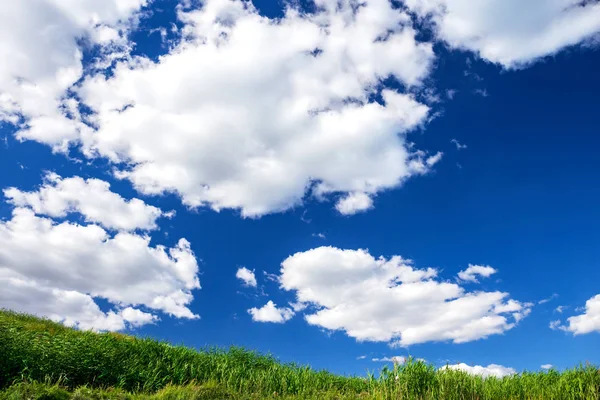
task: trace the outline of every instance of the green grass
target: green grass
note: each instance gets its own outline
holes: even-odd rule
[[[564,371],[527,372],[501,379],[475,377],[459,371],[441,370],[421,362],[412,362],[392,368],[384,368],[376,375],[370,374],[366,377],[341,376],[293,364],[282,364],[274,358],[237,348],[199,351],[158,341],[111,333],[97,333],[77,331],[46,320],[6,311],[0,312],[0,399],[220,399],[420,399],[425,400],[544,399],[570,400],[585,399],[600,399],[600,374],[595,366],[587,365]]]

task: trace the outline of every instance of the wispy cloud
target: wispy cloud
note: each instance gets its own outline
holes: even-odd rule
[[[559,294],[555,293],[550,296],[550,297],[543,299],[539,301],[538,300],[538,304],[544,304],[549,302],[558,297],[558,295]]]
[[[454,137],[450,142],[456,145],[457,150],[459,150],[466,149],[468,145],[462,144],[456,139]]]

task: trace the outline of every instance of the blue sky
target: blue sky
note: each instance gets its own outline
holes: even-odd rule
[[[600,363],[599,241],[598,126],[600,4],[578,5],[568,0],[530,9],[516,2],[482,2],[481,9],[470,10],[461,0],[369,1],[358,7],[351,1],[303,2],[284,15],[285,2],[208,0],[203,3],[167,1],[91,2],[72,8],[51,0],[35,1],[36,11],[28,15],[26,2],[12,6],[1,18],[0,52],[11,59],[0,71],[0,183],[4,196],[0,209],[0,306],[45,316],[82,329],[121,330],[196,347],[236,345],[274,354],[277,358],[353,375],[382,367],[374,358],[412,355],[436,364],[501,365],[500,373],[538,369],[546,363],[562,369],[587,361]],[[241,267],[254,272],[255,286],[235,277]]]

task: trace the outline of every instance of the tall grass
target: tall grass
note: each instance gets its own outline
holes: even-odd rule
[[[446,399],[450,400],[523,399],[591,400],[600,399],[600,375],[597,368],[588,365],[561,372],[551,370],[546,372],[524,373],[500,379],[472,376],[460,371],[438,370],[434,366],[412,361],[392,368],[384,367],[377,376],[358,377],[338,376],[325,371],[317,371],[305,366],[279,363],[275,358],[236,348],[199,351],[158,341],[111,333],[97,333],[77,331],[46,320],[7,311],[0,311],[0,389],[6,389],[5,393],[21,393],[35,387],[62,393],[73,398],[111,398],[93,394],[95,389],[109,388],[123,398],[125,391],[132,393],[130,399],[151,394],[157,399],[217,398],[248,399],[278,398],[351,399]],[[30,382],[46,382],[37,385]]]

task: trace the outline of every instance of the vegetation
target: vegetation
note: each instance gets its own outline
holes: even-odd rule
[[[434,366],[412,361],[392,368],[383,368],[377,376],[357,377],[338,376],[325,371],[317,371],[305,366],[279,363],[275,358],[236,348],[227,350],[213,349],[199,351],[158,341],[111,333],[97,333],[77,331],[47,320],[6,311],[0,311],[0,399],[149,399],[163,400],[208,399],[376,399],[469,400],[500,399],[556,400],[600,399],[600,374],[597,368],[589,365],[565,371],[527,372],[501,379],[472,376],[464,372],[451,370],[438,370]]]

